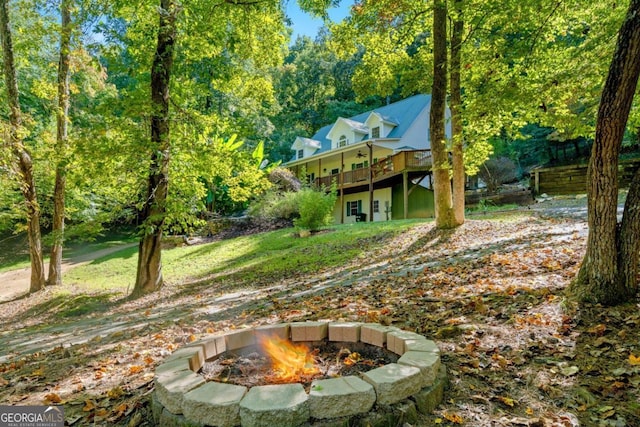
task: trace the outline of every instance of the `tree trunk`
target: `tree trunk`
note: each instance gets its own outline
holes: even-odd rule
[[[433,28],[434,50],[434,72],[430,116],[430,135],[433,160],[434,190],[436,227],[442,229],[455,228],[455,220],[452,205],[452,196],[449,172],[450,168],[446,143],[445,126],[445,115],[447,80],[447,40],[446,29],[447,11],[446,0],[434,0],[434,15]]]
[[[151,101],[152,105],[151,124],[151,140],[154,151],[151,158],[148,180],[148,192],[142,213],[143,225],[143,236],[140,241],[139,248],[136,282],[132,294],[136,297],[153,292],[161,288],[163,284],[161,256],[161,243],[166,211],[169,178],[168,174],[170,154],[169,92],[175,45],[177,8],[173,0],[160,0],[159,26],[156,50],[151,71]]]
[[[62,274],[61,269],[64,235],[66,171],[68,140],[69,85],[69,71],[71,26],[71,0],[61,0],[61,31],[58,76],[58,107],[57,111],[56,170],[54,193],[54,207],[52,223],[52,231],[53,239],[49,264],[48,285],[62,285]]]
[[[619,32],[616,49],[602,94],[597,118],[596,135],[589,164],[587,189],[588,199],[588,214],[589,232],[585,257],[577,277],[571,287],[570,292],[581,300],[610,305],[627,301],[635,295],[629,295],[629,290],[619,278],[617,227],[618,167],[618,157],[640,70],[640,0],[632,0],[625,20]],[[634,226],[626,226],[625,233],[633,233]]]
[[[19,103],[19,94],[14,59],[8,7],[8,0],[0,0],[0,36],[2,40],[4,74],[9,106],[9,118],[10,124],[9,141],[15,160],[14,166],[19,177],[21,191],[25,200],[27,228],[31,266],[30,293],[43,289],[45,285],[44,268],[42,253],[40,227],[39,221],[40,212],[33,173],[33,167],[31,157],[23,142],[21,135],[21,111]]]
[[[618,237],[618,245],[619,249],[618,256],[618,286],[623,289],[623,295],[625,300],[630,300],[634,298],[638,291],[638,274],[640,247],[640,167],[635,171],[627,196],[623,215],[623,219]]]
[[[450,92],[451,90],[450,100],[452,131],[452,152],[453,182],[453,205],[455,225],[462,225],[465,220],[465,174],[463,152],[464,141],[463,136],[461,88],[461,54],[462,40],[464,25],[462,11],[462,4],[463,0],[454,0],[454,15],[451,39]]]

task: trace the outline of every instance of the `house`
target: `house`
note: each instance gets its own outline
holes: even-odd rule
[[[310,138],[298,136],[292,144],[293,159],[284,164],[300,178],[304,178],[314,185],[329,187],[333,181],[337,184],[339,198],[334,209],[334,215],[336,223],[346,223],[360,221],[380,221],[394,219],[428,217],[434,217],[434,200],[432,182],[432,162],[429,135],[430,95],[418,95],[348,118],[339,118],[333,123],[322,128]]]

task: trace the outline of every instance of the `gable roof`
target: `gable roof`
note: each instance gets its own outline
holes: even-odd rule
[[[321,148],[321,142],[317,140],[312,139],[303,137],[297,137],[295,141],[293,146],[296,147],[296,146],[301,147],[309,147],[318,149]],[[299,142],[300,144],[297,143]]]
[[[417,117],[431,102],[431,95],[420,94],[388,105],[377,108],[343,120],[347,120],[360,123],[363,126],[368,117],[374,112],[382,117],[385,121],[396,125],[386,137],[391,139],[396,138],[400,139],[410,127]],[[321,147],[314,155],[322,153],[331,150],[331,142],[327,137],[330,130],[335,126],[335,122],[331,124],[323,127],[314,134],[311,139],[321,142]]]

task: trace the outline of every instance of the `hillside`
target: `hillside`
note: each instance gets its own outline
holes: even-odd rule
[[[157,294],[135,301],[123,299],[129,279],[113,274],[113,288],[77,283],[1,304],[0,401],[12,404],[62,403],[70,425],[149,425],[149,396],[153,386],[153,368],[174,349],[205,334],[276,322],[314,320],[350,320],[389,324],[433,338],[441,349],[451,382],[444,401],[431,416],[424,416],[412,425],[520,426],[640,425],[640,347],[637,330],[640,317],[636,306],[578,309],[562,295],[583,257],[587,228],[582,209],[571,206],[470,217],[464,226],[448,232],[436,231],[432,222],[399,222],[336,227],[304,240],[294,237],[291,229],[167,252],[169,284]],[[78,277],[102,274],[133,261],[132,248],[74,269]],[[192,276],[180,276],[186,269]]]

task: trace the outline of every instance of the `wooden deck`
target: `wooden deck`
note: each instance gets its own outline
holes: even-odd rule
[[[374,164],[370,167],[357,169],[323,177],[316,178],[314,184],[319,188],[323,186],[327,188],[335,181],[339,189],[351,188],[369,184],[371,179],[375,183],[387,180],[407,172],[413,172],[420,171],[427,172],[431,171],[432,163],[431,150],[412,150],[401,152],[383,159]]]

